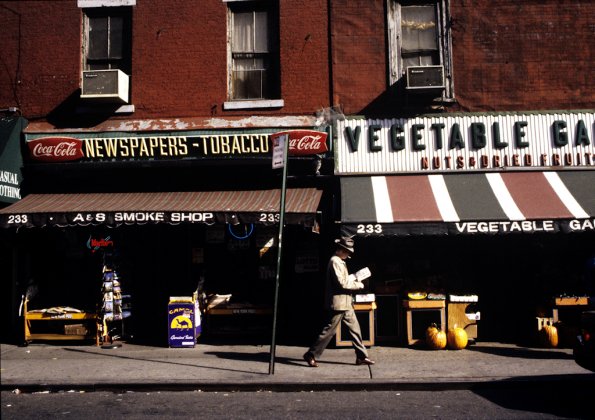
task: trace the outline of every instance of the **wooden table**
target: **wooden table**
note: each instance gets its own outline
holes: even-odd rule
[[[269,332],[271,328],[266,321],[267,317],[271,317],[273,312],[272,307],[268,306],[221,306],[217,307],[208,308],[205,313],[205,317],[203,327],[205,333],[213,335],[242,335],[260,332]]]
[[[554,306],[552,310],[552,315],[554,323],[557,323],[559,320],[559,309],[565,308],[572,308],[583,309],[582,307],[588,306],[589,302],[588,297],[559,297],[554,299]]]
[[[367,302],[365,303],[355,303],[354,308],[356,315],[364,313],[367,317],[368,328],[364,331],[365,323],[362,327],[362,341],[365,346],[373,346],[375,343],[374,312],[376,308],[376,302]],[[350,337],[348,336],[344,339],[342,336],[342,324],[340,323],[337,327],[335,341],[337,347],[351,346],[352,344]],[[360,322],[361,327],[362,322]],[[368,334],[364,333],[368,332]]]
[[[413,315],[415,312],[426,311],[439,311],[440,315],[440,327],[442,331],[445,331],[446,325],[446,321],[445,300],[403,300],[403,306],[406,312],[407,345],[413,345],[423,340],[413,338],[413,331],[412,327],[413,321]]]

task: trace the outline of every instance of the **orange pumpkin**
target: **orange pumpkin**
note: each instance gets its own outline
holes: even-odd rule
[[[429,348],[437,350],[446,348],[447,342],[447,337],[445,332],[433,325],[426,330],[426,343]]]
[[[432,323],[426,330],[425,334],[426,338],[426,340],[429,336],[433,335],[438,332],[438,328],[436,324],[434,323]]]
[[[458,350],[463,349],[467,346],[468,342],[468,337],[466,331],[462,328],[456,327],[449,330],[447,336],[447,341],[449,349]]]
[[[558,341],[559,341],[557,328],[552,325],[546,325],[540,330],[542,344],[546,347],[553,348],[558,346]]]

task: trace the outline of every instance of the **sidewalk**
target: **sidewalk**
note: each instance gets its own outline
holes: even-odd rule
[[[1,359],[1,386],[3,391],[18,389],[22,391],[95,390],[117,389],[122,390],[158,389],[165,390],[302,390],[341,389],[458,389],[500,383],[523,383],[539,381],[584,381],[595,387],[595,374],[580,367],[573,361],[571,349],[546,349],[521,347],[510,344],[480,342],[460,351],[445,350],[437,351],[399,347],[372,347],[369,354],[377,363],[373,366],[356,366],[354,352],[349,348],[329,348],[319,361],[320,368],[308,368],[302,358],[305,348],[288,346],[276,346],[274,374],[269,375],[270,349],[269,345],[214,345],[199,344],[194,348],[162,348],[123,343],[121,348],[108,349],[87,345],[31,343],[27,348],[0,343]]]

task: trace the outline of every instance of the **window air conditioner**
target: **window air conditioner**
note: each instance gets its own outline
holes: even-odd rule
[[[445,90],[444,79],[444,66],[434,65],[436,66],[413,66],[407,67],[407,89],[413,91],[417,91],[421,93],[429,91]]]
[[[82,77],[81,98],[102,102],[128,103],[129,95],[129,76],[120,70],[115,69],[109,70],[91,70],[83,71]]]

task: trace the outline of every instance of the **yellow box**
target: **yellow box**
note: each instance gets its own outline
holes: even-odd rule
[[[557,297],[559,298],[555,298],[555,305],[558,306],[577,306],[588,305],[588,297]]]

